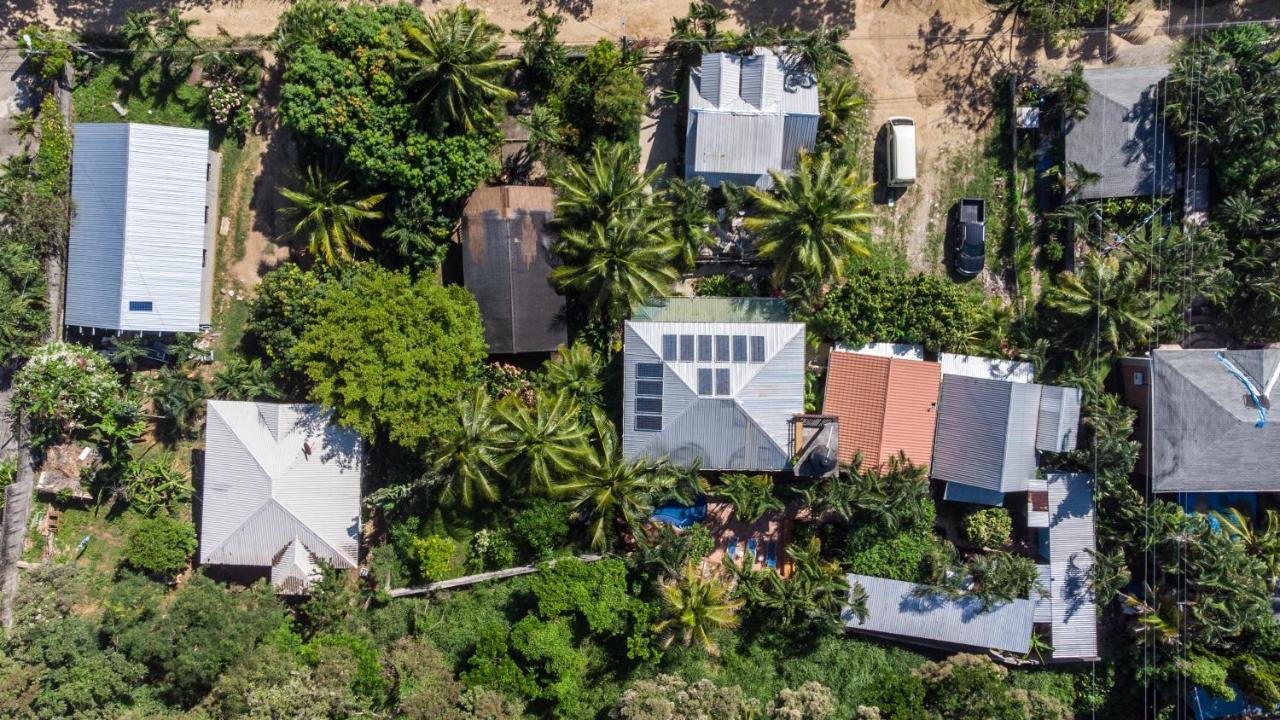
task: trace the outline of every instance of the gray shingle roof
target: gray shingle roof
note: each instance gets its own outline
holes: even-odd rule
[[[486,341],[490,352],[500,354],[551,351],[566,342],[565,301],[550,284],[551,261],[550,248],[556,236],[547,226],[553,215],[555,197],[553,191],[546,187],[503,186],[479,189],[469,198],[461,227],[465,287],[476,297],[484,324]]]
[[[850,586],[860,583],[867,593],[867,619],[861,623],[847,607],[841,617],[849,630],[874,634],[932,646],[988,648],[1024,654],[1029,649],[1035,608],[1030,600],[1019,599],[996,606],[983,613],[980,601],[970,597],[949,600],[935,595],[917,595],[917,585],[896,580],[853,574],[846,576]]]
[[[768,170],[792,171],[799,149],[812,149],[816,141],[818,105],[817,83],[813,74],[799,69],[793,59],[779,56],[769,49],[757,48],[753,54],[744,56],[727,53],[708,53],[703,56],[701,65],[690,73],[685,177],[701,176],[712,188],[727,180],[738,185],[769,187],[772,183]]]
[[[1158,98],[1160,81],[1168,74],[1169,65],[1086,69],[1083,77],[1090,88],[1087,118],[1073,123],[1067,135],[1065,151],[1066,161],[1076,163],[1101,176],[1101,181],[1084,187],[1081,196],[1088,199],[1171,193],[1174,188],[1173,150],[1161,111],[1163,105]]]
[[[1243,383],[1217,357],[1219,352],[1262,393],[1271,385],[1271,397],[1277,397],[1280,349],[1258,350],[1156,350],[1152,352],[1150,438],[1148,444],[1154,492],[1179,492],[1280,491],[1280,478],[1275,459],[1280,456],[1280,417],[1268,417],[1265,427],[1255,427],[1260,416]]]

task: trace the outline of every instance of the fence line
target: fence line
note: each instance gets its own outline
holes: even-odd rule
[[[541,566],[527,565],[445,580],[418,587],[392,589],[387,592],[392,598],[426,594],[437,591],[469,586],[487,581],[503,579],[535,573],[539,570]],[[602,559],[603,555],[593,554],[576,556],[576,559],[585,562],[594,562]],[[550,568],[556,564],[557,560],[551,560],[545,564]]]

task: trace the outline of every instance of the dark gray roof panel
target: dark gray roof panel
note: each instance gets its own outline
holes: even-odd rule
[[[1160,110],[1159,83],[1168,75],[1169,65],[1084,69],[1084,78],[1090,88],[1087,118],[1072,123],[1066,138],[1065,159],[1101,176],[1100,181],[1087,185],[1080,195],[1086,199],[1170,194],[1174,189],[1173,146]]]

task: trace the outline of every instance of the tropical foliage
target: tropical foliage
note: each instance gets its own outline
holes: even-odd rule
[[[869,270],[860,270],[851,274],[847,282],[831,292],[811,320],[811,329],[827,340],[855,345],[871,342],[900,342],[919,343],[934,351],[962,351],[973,342],[978,331],[980,308],[974,299],[953,283],[932,275],[896,275]]]
[[[283,188],[280,193],[293,205],[280,209],[294,223],[290,231],[293,236],[305,242],[311,254],[319,262],[327,266],[349,263],[353,260],[352,249],[372,250],[372,246],[360,232],[359,225],[363,221],[381,218],[383,213],[374,209],[386,196],[385,192],[360,198],[353,197],[348,187],[350,181],[330,179],[315,166],[307,167],[301,187],[297,189]]]

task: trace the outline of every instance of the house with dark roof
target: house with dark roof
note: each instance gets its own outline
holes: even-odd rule
[[[1090,89],[1086,118],[1071,121],[1066,135],[1065,158],[1068,163],[1074,163],[1099,176],[1099,180],[1084,187],[1080,194],[1083,199],[1092,199],[1171,194],[1174,189],[1174,151],[1162,112],[1161,83],[1170,70],[1168,65],[1084,69],[1083,76]]]
[[[200,564],[264,570],[281,594],[305,594],[319,574],[321,561],[335,568],[353,570],[357,567],[360,530],[361,477],[361,443],[358,434],[330,423],[331,412],[317,406],[208,400],[199,543]]]
[[[668,457],[679,465],[699,464],[703,469],[737,471],[781,471],[791,468],[793,421],[804,412],[805,369],[804,364],[805,325],[789,321],[785,301],[760,298],[664,298],[638,307],[624,327],[623,447],[627,459]]]
[[[756,48],[752,53],[743,55],[721,52],[703,54],[700,66],[691,70],[687,97],[689,101],[685,153],[685,178],[701,177],[712,189],[727,181],[740,186],[771,187],[770,169],[789,173],[794,169],[799,151],[812,149],[816,143],[819,102],[816,75],[798,65],[794,59],[765,48]]]
[[[73,208],[68,246],[64,325],[95,331],[125,332],[192,333],[209,324],[212,293],[219,159],[210,149],[207,130],[129,123],[79,123],[74,130],[71,189]]]
[[[1160,493],[1280,492],[1275,459],[1280,456],[1280,422],[1271,417],[1272,398],[1280,385],[1280,348],[1246,350],[1154,349],[1148,357],[1122,359],[1121,368],[1127,402],[1139,411],[1135,431],[1144,448],[1137,470],[1150,479],[1152,491]]]
[[[901,452],[916,465],[928,465],[932,454],[941,376],[940,364],[897,354],[878,352],[873,348],[854,351],[837,347],[830,352],[825,383],[823,413],[838,418],[839,462],[851,466],[859,453],[866,466],[883,468]]]
[[[1065,452],[1075,448],[1079,421],[1081,395],[1080,389],[943,373],[930,475],[946,484],[945,499],[956,501],[1001,506],[1006,493],[1027,491],[1038,466],[1037,452]]]
[[[494,354],[511,354],[553,351],[567,340],[564,297],[558,294],[548,281],[553,262],[550,247],[557,237],[549,225],[554,213],[555,195],[549,187],[504,186],[480,188],[468,199],[461,224],[461,237],[464,285],[476,297],[482,317],[489,351]]]

